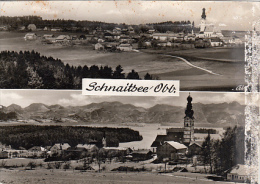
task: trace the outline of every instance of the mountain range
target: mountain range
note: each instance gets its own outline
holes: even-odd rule
[[[75,106],[47,105],[40,103],[34,103],[24,108],[18,105],[14,104],[3,108],[4,113],[13,112],[17,113],[17,118],[21,120],[27,120],[32,119],[37,120],[48,119],[54,122],[58,122],[62,123],[65,118],[66,121],[79,122],[86,124],[108,124],[115,123],[113,124],[132,123],[155,123],[159,124],[182,123],[185,115],[185,107],[175,106],[160,104],[154,106],[150,108],[137,107],[130,104],[125,104],[118,102],[103,102],[101,103],[94,103],[83,106]],[[231,103],[208,104],[194,103],[193,106],[195,120],[195,124],[204,124],[210,126],[217,126],[244,125],[244,110],[245,106],[241,105],[237,102],[233,102]]]

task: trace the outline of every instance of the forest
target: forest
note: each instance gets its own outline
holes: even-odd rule
[[[12,51],[2,51],[0,54],[0,88],[5,89],[73,89],[81,89],[82,85],[82,78],[92,78],[115,79],[140,79],[138,73],[133,70],[127,74],[123,73],[123,69],[119,64],[114,70],[108,66],[100,66],[93,65],[89,67],[85,65],[86,66],[71,66],[68,64],[64,65],[64,63],[59,59],[55,59],[51,57],[41,56],[40,53],[33,51],[16,52]],[[144,77],[144,79],[150,80],[154,77],[147,73]]]
[[[5,121],[15,119],[17,118],[17,114],[14,112],[7,112],[9,113],[1,112],[0,110],[0,121]]]
[[[128,128],[110,128],[104,127],[100,128],[92,127],[87,127],[79,126],[75,127],[71,126],[48,126],[26,125],[20,125],[18,126],[0,126],[0,137],[1,143],[7,145],[11,145],[15,149],[19,149],[22,147],[28,149],[34,146],[51,146],[57,143],[68,143],[72,146],[76,146],[78,144],[90,144],[90,143],[99,145],[102,144],[102,138],[104,137],[106,138],[107,146],[118,146],[120,142],[125,142],[138,141],[142,140],[142,136],[138,132]]]

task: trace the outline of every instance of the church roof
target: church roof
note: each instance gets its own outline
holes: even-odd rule
[[[208,26],[206,27],[204,32],[213,32],[214,31],[214,27],[212,26]]]

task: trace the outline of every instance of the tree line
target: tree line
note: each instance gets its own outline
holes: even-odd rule
[[[210,136],[210,134],[206,137],[202,145],[202,157],[204,165],[204,166],[208,165],[209,167],[209,172],[212,173],[221,174],[223,175],[227,170],[231,168],[237,164],[244,164],[245,154],[245,132],[244,127],[238,127],[236,126],[232,128],[231,127],[227,128],[227,129],[223,135],[222,139],[218,140],[213,140]]]
[[[21,147],[28,149],[34,146],[51,146],[57,143],[69,143],[72,147],[78,144],[90,144],[90,143],[98,145],[102,144],[102,138],[104,137],[106,138],[107,146],[118,146],[120,142],[138,141],[142,140],[142,136],[138,132],[128,128],[110,128],[104,127],[100,128],[77,126],[79,127],[67,126],[48,126],[26,125],[21,125],[17,126],[0,126],[0,139],[2,144],[9,145],[13,148],[18,149]]]
[[[68,64],[64,65],[64,63],[59,59],[55,59],[52,57],[41,56],[40,53],[33,51],[16,52],[12,51],[2,51],[0,54],[0,88],[17,89],[81,89],[82,83],[82,78],[92,78],[115,79],[141,79],[138,74],[134,69],[126,75],[121,65],[118,65],[114,70],[108,66],[100,66],[93,65],[89,67],[87,65],[81,66],[72,66]],[[150,80],[155,78],[148,73],[144,77],[145,80]]]
[[[51,20],[45,20],[41,18],[43,17],[37,16],[17,16],[13,17],[7,16],[0,16],[0,25],[8,25],[8,31],[18,30],[22,26],[26,27],[30,24],[35,24],[37,27],[42,29],[46,27],[51,28],[60,28],[63,32],[70,31],[83,32],[87,33],[91,31],[99,29],[104,30],[108,30],[112,31],[116,26],[122,29],[126,29],[130,26],[134,29],[135,33],[144,33],[151,29],[155,29],[160,32],[172,31],[176,32],[185,31],[191,31],[192,28],[194,28],[194,22],[186,21],[178,21],[172,22],[172,21],[152,23],[136,25],[132,25],[128,25],[124,23],[119,24],[96,21],[80,20],[82,21],[70,20],[61,19]],[[196,30],[199,28],[195,28]]]

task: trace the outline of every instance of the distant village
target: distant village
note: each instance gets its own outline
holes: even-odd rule
[[[23,32],[30,31],[25,34],[24,39],[28,41],[38,40],[45,44],[56,44],[68,46],[75,45],[91,45],[95,50],[112,51],[132,51],[138,49],[146,49],[150,48],[159,49],[164,49],[168,48],[177,49],[205,48],[210,47],[238,47],[243,46],[244,41],[244,37],[239,37],[233,32],[230,34],[224,36],[221,29],[207,21],[205,11],[205,9],[202,10],[201,21],[199,27],[195,27],[194,23],[186,22],[181,22],[175,25],[173,22],[167,22],[161,25],[167,29],[159,30],[159,25],[142,25],[137,32],[134,26],[128,25],[130,26],[125,25],[122,27],[117,27],[117,25],[112,25],[115,27],[108,29],[104,29],[104,26],[98,26],[91,30],[87,27],[74,27],[66,28],[45,26],[44,28],[38,28],[36,24],[31,24],[24,26],[17,27],[18,30]],[[167,28],[167,24],[177,27],[171,31]],[[0,30],[8,31],[8,26],[1,26]],[[87,32],[87,35],[82,33]]]

